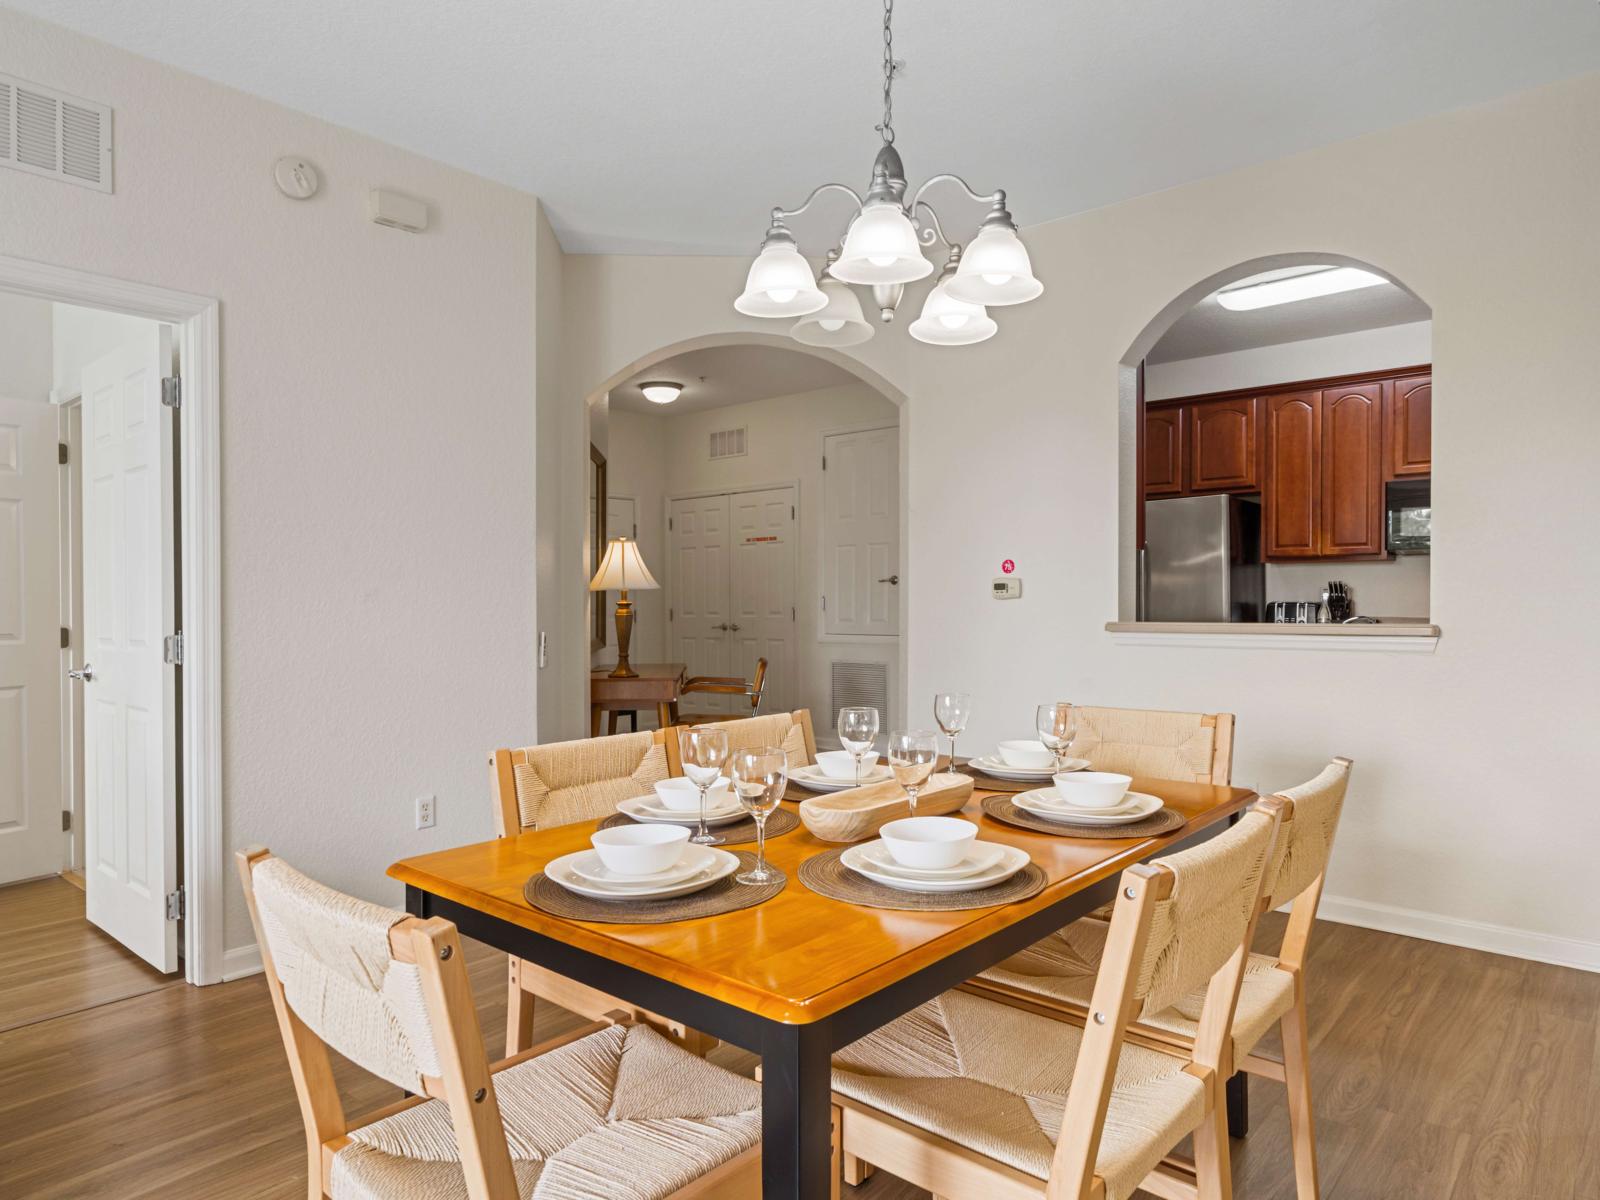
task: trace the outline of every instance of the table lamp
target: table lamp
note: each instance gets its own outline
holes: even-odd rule
[[[626,536],[608,540],[604,556],[589,586],[590,591],[616,590],[620,593],[615,612],[618,657],[616,666],[610,673],[611,678],[633,678],[638,676],[629,663],[629,645],[634,616],[629,595],[629,589],[656,589],[660,586],[646,567],[635,542]]]

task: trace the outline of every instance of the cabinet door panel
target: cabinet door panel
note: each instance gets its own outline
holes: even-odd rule
[[[1145,496],[1169,496],[1182,494],[1184,489],[1182,473],[1184,456],[1185,421],[1182,407],[1146,409],[1145,426]]]
[[[1189,425],[1190,463],[1189,492],[1253,491],[1259,488],[1257,441],[1257,401],[1253,398],[1235,398],[1198,403],[1190,408]]]
[[[1394,381],[1388,416],[1389,472],[1391,479],[1429,475],[1431,471],[1431,375],[1402,377]]]
[[[1317,452],[1321,418],[1320,393],[1313,391],[1275,395],[1265,398],[1266,476],[1263,499],[1265,522],[1265,555],[1270,558],[1313,558],[1319,556],[1318,519],[1320,507],[1321,462]]]
[[[1320,550],[1323,557],[1371,556],[1383,553],[1382,383],[1368,383],[1324,390],[1321,403],[1321,491]]]

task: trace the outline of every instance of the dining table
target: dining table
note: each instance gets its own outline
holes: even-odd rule
[[[768,1200],[818,1200],[829,1195],[831,1148],[830,1072],[833,1053],[1114,899],[1118,873],[1129,866],[1216,835],[1256,797],[1249,789],[1136,777],[1132,789],[1154,795],[1185,818],[1183,825],[1164,835],[1139,838],[1079,838],[1037,832],[1000,822],[979,808],[988,791],[979,782],[959,813],[979,824],[979,838],[1022,848],[1048,877],[1043,890],[1021,901],[962,911],[919,911],[877,908],[835,901],[810,891],[797,875],[807,857],[835,848],[801,827],[767,841],[767,857],[789,880],[781,892],[755,907],[668,924],[614,924],[563,918],[532,907],[524,897],[524,884],[553,858],[587,848],[596,823],[581,822],[411,857],[395,863],[387,873],[404,884],[406,909],[415,916],[448,918],[463,934],[761,1056],[763,1196]],[[1242,1075],[1229,1088],[1230,1125],[1244,1123]]]

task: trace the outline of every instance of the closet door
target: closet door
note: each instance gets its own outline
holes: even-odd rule
[[[730,497],[724,495],[675,500],[671,502],[669,536],[671,563],[669,588],[670,660],[687,663],[689,675],[730,675],[734,673],[730,657]],[[729,696],[693,695],[692,708],[702,712],[732,712]]]
[[[730,652],[731,674],[752,681],[760,658],[768,659],[768,676],[762,704],[762,713],[790,711],[799,704],[796,643],[797,587],[797,500],[793,486],[735,494],[730,497],[732,530]]]

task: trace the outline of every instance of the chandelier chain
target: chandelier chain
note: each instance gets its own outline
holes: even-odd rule
[[[884,115],[882,124],[876,127],[886,144],[892,144],[896,138],[892,123],[892,88],[896,67],[893,52],[892,18],[894,0],[885,0],[883,27],[884,53],[883,65],[884,75],[883,93]]]

